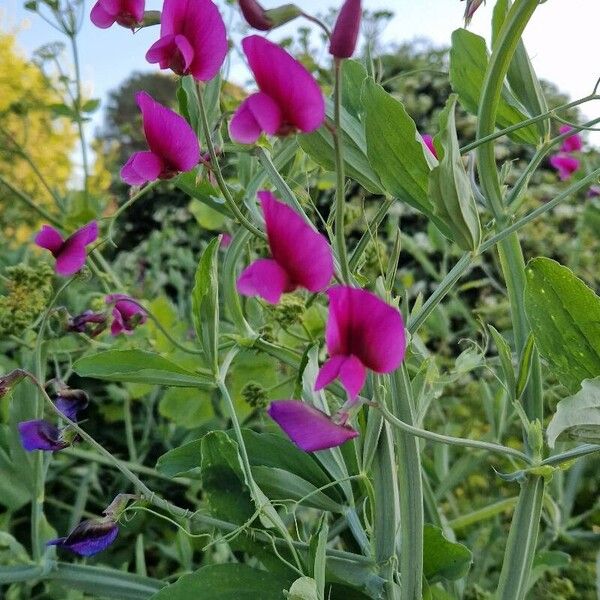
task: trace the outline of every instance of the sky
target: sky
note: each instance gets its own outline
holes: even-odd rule
[[[525,33],[525,43],[538,75],[551,81],[574,99],[589,94],[600,74],[600,60],[598,26],[600,22],[600,0],[548,0],[539,6]],[[158,37],[158,27],[144,29],[134,35],[117,25],[105,31],[94,27],[86,16],[80,37],[80,51],[83,77],[87,93],[104,101],[108,91],[115,88],[134,70],[152,71],[155,67],[145,62],[144,55],[147,49]],[[387,9],[396,13],[383,35],[385,41],[401,42],[419,38],[429,38],[435,45],[448,46],[452,31],[463,24],[464,1],[454,0],[363,0],[364,9]],[[17,37],[22,50],[28,55],[41,45],[59,39],[59,35],[38,16],[23,9],[23,0],[0,0],[0,30],[17,31]],[[493,0],[489,0],[477,12],[470,26],[471,30],[489,39],[489,33]],[[301,0],[298,4],[307,12],[316,14],[330,7],[340,6],[343,0]],[[584,106],[582,112],[586,117],[595,118],[600,112],[600,101]],[[243,82],[245,78],[243,67],[234,62],[231,72],[233,79]],[[265,8],[271,8],[290,0],[261,0]],[[101,122],[102,114],[99,110],[89,128],[93,131]],[[160,0],[147,0],[146,9],[160,9]],[[284,29],[274,31],[269,35],[276,40],[286,34]],[[593,133],[589,139],[600,145],[600,133]],[[88,15],[93,3],[86,0],[86,11]],[[225,0],[216,0],[223,7]],[[232,14],[228,8],[223,14]]]

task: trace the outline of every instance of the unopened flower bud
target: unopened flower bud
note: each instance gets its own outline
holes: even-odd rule
[[[346,0],[340,11],[332,32],[329,49],[330,54],[337,58],[348,58],[352,56],[355,50],[359,32],[362,13],[361,0]]]
[[[467,0],[467,3],[464,16],[465,24],[468,25],[477,9],[484,3],[484,0]]]
[[[293,4],[286,4],[266,11],[257,0],[239,0],[239,5],[245,19],[250,26],[261,31],[266,31],[284,24],[300,16],[302,12],[298,7]]]
[[[245,402],[250,406],[254,408],[263,408],[267,406],[268,402],[266,391],[264,387],[256,382],[249,382],[242,388],[241,395]]]

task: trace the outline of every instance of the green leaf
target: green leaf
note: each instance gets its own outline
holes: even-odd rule
[[[367,155],[371,165],[381,180],[387,192],[419,210],[434,221],[440,230],[451,238],[451,233],[443,220],[439,219],[435,213],[435,208],[428,196],[428,179],[431,168],[425,154],[426,150],[414,123],[402,104],[369,78],[363,88],[363,99],[365,114],[364,120],[367,146]]]
[[[186,476],[186,477],[199,475],[202,452],[202,439],[197,439],[171,450],[160,456],[156,464],[156,469],[161,473],[169,477]]]
[[[488,325],[488,328],[491,334],[497,349],[501,364],[503,373],[510,399],[516,398],[516,386],[515,373],[512,361],[512,354],[510,346],[503,336],[492,326],[492,325]]]
[[[205,353],[214,373],[218,373],[218,345],[219,323],[218,276],[217,264],[220,239],[216,236],[206,247],[199,261],[195,275],[195,283],[192,292],[192,317],[196,333],[201,342]]]
[[[212,209],[222,214],[227,217],[232,217],[218,189],[205,179],[199,179],[196,170],[180,174],[172,180],[178,188],[193,198],[198,200]]]
[[[435,211],[439,218],[447,224],[451,234],[451,238],[464,250],[477,250],[481,241],[482,232],[477,208],[470,181],[463,164],[456,130],[455,115],[457,96],[452,93],[439,116],[439,133],[433,138],[439,160],[439,164],[432,169],[429,175],[429,195],[435,206]]]
[[[179,85],[177,91],[177,96],[179,107],[179,111],[189,123],[198,136],[201,128],[197,93],[194,78],[189,75],[180,78]]]
[[[600,298],[580,279],[575,276],[571,270],[550,259],[544,258],[536,258],[529,262],[526,268],[527,281],[524,296],[525,309],[539,353],[547,360],[560,382],[572,392],[576,391],[584,379],[592,379],[600,375]]]
[[[222,213],[212,208],[207,204],[193,197],[188,206],[188,209],[202,228],[214,231],[219,231],[223,230],[225,224],[226,218]]]
[[[86,113],[92,113],[96,111],[100,106],[101,101],[97,98],[93,98],[95,99],[90,99],[85,102],[84,103],[81,108],[81,112]]]
[[[549,447],[553,448],[557,439],[562,436],[581,441],[593,443],[600,443],[600,377],[594,379],[584,380],[580,391],[573,395],[563,399],[558,403],[556,412],[549,423],[546,433]]]
[[[535,341],[532,333],[530,333],[521,355],[515,392],[515,398],[520,399],[525,390],[526,387],[529,380],[535,348]]]
[[[73,108],[61,103],[56,103],[48,106],[48,107],[52,114],[56,117],[65,117],[71,120],[77,120],[77,112]]]
[[[204,423],[213,416],[213,411],[209,392],[195,388],[182,388],[178,387],[168,389],[164,394],[159,403],[159,413],[164,417],[171,420],[177,425],[190,429],[196,428]]]
[[[342,104],[349,114],[358,119],[363,111],[362,94],[362,89],[364,82],[368,76],[366,69],[361,63],[355,60],[345,60],[341,62],[342,84]]]
[[[473,115],[477,115],[479,111],[479,102],[489,61],[485,39],[464,29],[456,29],[452,35],[452,44],[450,52],[450,82],[454,91],[459,95],[461,105]],[[503,129],[516,124],[529,118],[524,108],[514,97],[506,85],[504,86],[497,111],[497,127]],[[540,139],[535,126],[530,126],[519,129],[512,133],[510,137],[522,143],[537,144]]]
[[[430,524],[426,524],[424,530],[424,573],[427,579],[432,582],[442,579],[453,580],[461,579],[468,573],[472,560],[472,553],[465,545],[456,542],[452,542],[445,537],[441,529]]]
[[[76,361],[73,366],[74,371],[81,377],[87,377],[109,381],[143,383],[158,385],[182,387],[197,387],[201,389],[212,389],[215,385],[208,377],[196,374],[180,367],[166,358],[150,352],[138,350],[109,350],[92,355],[83,357]]]
[[[514,94],[527,110],[531,116],[537,116],[548,112],[548,106],[541,85],[530,60],[522,39],[518,43],[507,74],[508,81]],[[512,5],[512,0],[498,0],[494,9],[492,24],[492,44],[494,45],[507,15]],[[550,122],[548,118],[536,124],[540,138],[544,139],[548,136],[550,129]]]
[[[288,592],[287,600],[321,600],[318,593],[316,581],[312,578],[303,576],[294,581]]]
[[[280,600],[284,599],[283,590],[289,587],[290,581],[269,572],[257,570],[243,564],[223,564],[207,566],[189,575],[185,575],[153,596],[150,600],[188,600],[192,598],[216,600]]]

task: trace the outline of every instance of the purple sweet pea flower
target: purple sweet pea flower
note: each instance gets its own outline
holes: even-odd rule
[[[145,4],[145,0],[98,0],[93,7],[90,14],[90,18],[93,24],[98,27],[103,29],[111,27],[115,22],[120,25],[129,29],[133,29],[141,24],[144,18]]]
[[[587,193],[587,197],[592,198],[600,197],[600,186],[594,185],[589,188]]]
[[[388,373],[397,369],[404,357],[406,346],[404,324],[401,314],[397,309],[387,304],[371,292],[347,286],[335,286],[326,291],[329,298],[329,313],[326,329],[326,341],[329,358],[320,369],[315,385],[315,390],[320,390],[338,377],[347,392],[350,401],[354,401],[365,384],[367,368],[378,373]]]
[[[276,421],[294,443],[301,449],[307,452],[312,452],[338,446],[358,436],[358,432],[346,425],[337,423],[329,416],[323,412],[303,402],[292,400],[279,400],[271,403],[268,409],[269,416]]]
[[[184,118],[175,112],[157,102],[148,94],[144,91],[136,93],[136,101],[141,111],[145,136],[151,151],[135,152],[121,169],[121,178],[131,185],[139,185],[158,179],[168,179],[183,171],[188,171],[198,164],[200,157],[200,146],[195,132]]]
[[[179,75],[191,75],[197,80],[206,82],[214,78],[223,64],[228,48],[226,28],[217,6],[210,0],[165,0],[162,12],[160,38],[147,52],[146,59],[151,63],[159,63],[161,69],[170,69]]]
[[[549,160],[551,165],[558,173],[560,179],[564,181],[570,178],[580,167],[580,161],[576,158],[565,153],[558,153],[551,156]]]
[[[71,421],[77,421],[78,413],[88,407],[89,400],[88,395],[82,390],[65,387],[60,389],[54,401],[56,408]]]
[[[269,191],[260,191],[258,195],[265,219],[268,242],[272,258],[256,260],[242,272],[237,282],[238,293],[249,296],[260,296],[270,303],[278,303],[283,292],[290,292],[301,286],[312,292],[322,291],[326,288],[333,274],[333,260],[331,248],[324,237],[309,226],[300,215],[287,205],[279,201]]]
[[[80,314],[69,318],[67,326],[67,331],[81,333],[88,333],[92,337],[99,335],[104,329],[106,325],[106,315],[103,313],[95,313],[89,309]]]
[[[359,33],[362,14],[361,0],[346,0],[339,12],[330,38],[329,53],[338,59],[349,58],[354,54]]]
[[[269,135],[285,136],[298,130],[307,133],[318,129],[325,119],[325,104],[321,90],[317,82],[304,66],[279,46],[259,36],[254,35],[245,38],[242,42],[243,49],[258,86],[259,91],[246,98],[238,108],[229,124],[230,137],[240,144],[254,144],[263,132]]]
[[[118,525],[112,519],[104,519],[102,520],[89,520],[83,521],[72,530],[67,536],[51,540],[47,542],[47,546],[55,546],[64,548],[82,556],[91,556],[105,550],[109,545],[113,543],[117,536],[119,531]]]
[[[423,134],[422,137],[423,142],[436,159],[437,157],[438,159],[437,151],[434,145],[432,136],[428,134]]]
[[[583,146],[583,141],[581,135],[578,133],[576,133],[563,140],[560,148],[561,152],[565,152],[567,153],[581,151]],[[565,134],[573,130],[572,126],[566,125],[562,125],[559,129],[560,135]]]
[[[112,312],[113,320],[111,327],[111,335],[116,336],[122,333],[131,335],[136,326],[145,323],[147,319],[147,313],[127,295],[119,294],[113,294],[106,296],[105,300],[107,304],[114,304]]]
[[[41,450],[54,452],[64,449],[70,444],[62,439],[62,434],[61,430],[52,424],[44,420],[30,420],[18,424],[18,428],[23,448],[27,451]]]
[[[71,235],[65,240],[59,232],[53,227],[49,225],[43,225],[42,228],[35,237],[35,244],[50,251],[56,260],[55,269],[58,274],[62,276],[69,276],[74,274],[80,270],[84,266],[86,259],[86,246],[94,242],[98,236],[98,226],[96,221],[91,221]]]

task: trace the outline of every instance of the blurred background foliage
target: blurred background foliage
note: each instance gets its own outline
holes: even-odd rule
[[[488,252],[429,319],[418,341],[423,359],[418,368],[430,411],[426,427],[451,435],[479,438],[489,430],[489,410],[502,401],[504,391],[495,374],[500,365],[485,325],[492,324],[510,339],[509,311],[494,254]],[[189,300],[199,253],[209,240],[228,227],[224,219],[168,182],[163,182],[121,216],[114,236],[119,248],[106,248],[106,254],[119,278],[132,283],[131,294],[143,299],[163,328],[184,345],[192,339]],[[61,113],[60,77],[47,74],[40,62],[27,61],[20,55],[13,36],[1,34],[0,45],[0,176],[52,212],[52,192],[63,198],[62,210],[77,212],[74,124]],[[167,390],[142,384],[105,384],[72,376],[71,357],[85,346],[79,336],[63,334],[67,309],[54,314],[48,352],[54,356],[54,370],[75,387],[84,386],[92,399],[85,427],[116,455],[152,467],[162,454],[208,431],[229,427],[216,398],[193,390]],[[491,600],[499,569],[515,485],[501,483],[489,464],[502,471],[503,460],[437,446],[422,458],[444,515],[477,559],[462,589],[454,590],[468,600]],[[49,275],[41,254],[28,243],[41,219],[0,182],[0,372],[21,363],[35,344],[33,325],[49,301]],[[569,490],[570,514],[584,514],[579,528],[591,534],[566,539],[550,520],[553,507],[549,508],[542,547],[557,554],[539,565],[531,598],[549,600],[596,600],[595,554],[600,528],[598,459],[587,458],[571,471],[557,474],[552,485]],[[372,12],[365,22],[365,61],[384,86],[403,102],[422,133],[436,133],[438,115],[450,93],[447,49],[431,47],[425,39],[396,47],[381,47],[378,40],[390,14]],[[146,147],[133,93],[143,88],[161,103],[177,107],[176,79],[159,73],[134,73],[113,90],[104,109],[104,121],[92,144],[97,155],[90,187],[105,215],[127,200],[129,190],[119,179],[119,169],[131,153]],[[427,297],[460,256],[457,250],[414,209],[398,203],[370,242],[360,270],[370,282],[385,269],[398,224],[401,228],[402,251],[396,281],[412,307],[419,295]],[[191,539],[151,517],[137,515],[124,529],[113,549],[88,561],[170,580],[202,563],[219,562],[228,551],[221,543],[202,554],[203,540]],[[572,268],[597,291],[600,285],[600,204],[583,193],[523,230],[525,256],[547,255]],[[47,483],[47,511],[50,522],[62,533],[83,517],[100,513],[111,497],[122,491],[123,478],[74,447],[57,455]],[[240,417],[257,430],[273,430],[264,413],[265,400],[293,394],[295,376],[273,359],[249,350],[236,363],[228,380]],[[7,429],[16,417],[0,402],[0,463],[6,475],[0,481],[0,529],[26,545],[29,494],[19,475],[18,463],[26,464],[28,457],[8,445]],[[264,309],[251,302],[248,311],[260,311],[266,334],[292,345],[307,336],[313,339],[323,334],[324,312],[317,306],[306,308],[301,298],[289,297],[281,306]],[[334,178],[300,151],[283,169],[287,180],[326,217],[334,194]],[[185,366],[197,360],[176,347],[151,320],[131,336],[111,340],[106,334],[93,342],[95,348],[153,348]],[[200,484],[193,472],[175,481],[153,471],[153,485],[164,497],[192,510],[204,507]],[[382,200],[353,183],[348,196],[347,236],[357,242]],[[528,211],[558,194],[564,184],[546,163],[535,174],[521,212]],[[103,291],[82,280],[70,286],[63,302],[71,315],[103,306]],[[534,151],[503,138],[497,146],[498,160],[507,161],[505,184],[514,183]],[[286,42],[330,89],[329,72],[314,63],[315,39],[304,29]],[[24,584],[13,584],[5,598],[84,598],[83,593],[63,590],[53,584],[31,590]],[[497,501],[506,501],[506,510],[476,524],[460,523],[460,516]],[[475,119],[459,109],[457,123],[460,139],[464,144],[474,139]],[[244,163],[225,165],[229,180],[248,181]],[[242,90],[228,85],[220,101],[225,110],[239,99]],[[565,103],[565,97],[549,83],[544,83],[550,107]],[[15,552],[0,536],[0,564],[11,564]],[[507,433],[507,443],[520,443],[517,428]],[[556,396],[548,399],[551,405],[563,394],[555,381]],[[230,550],[241,558],[244,550],[241,543]]]

